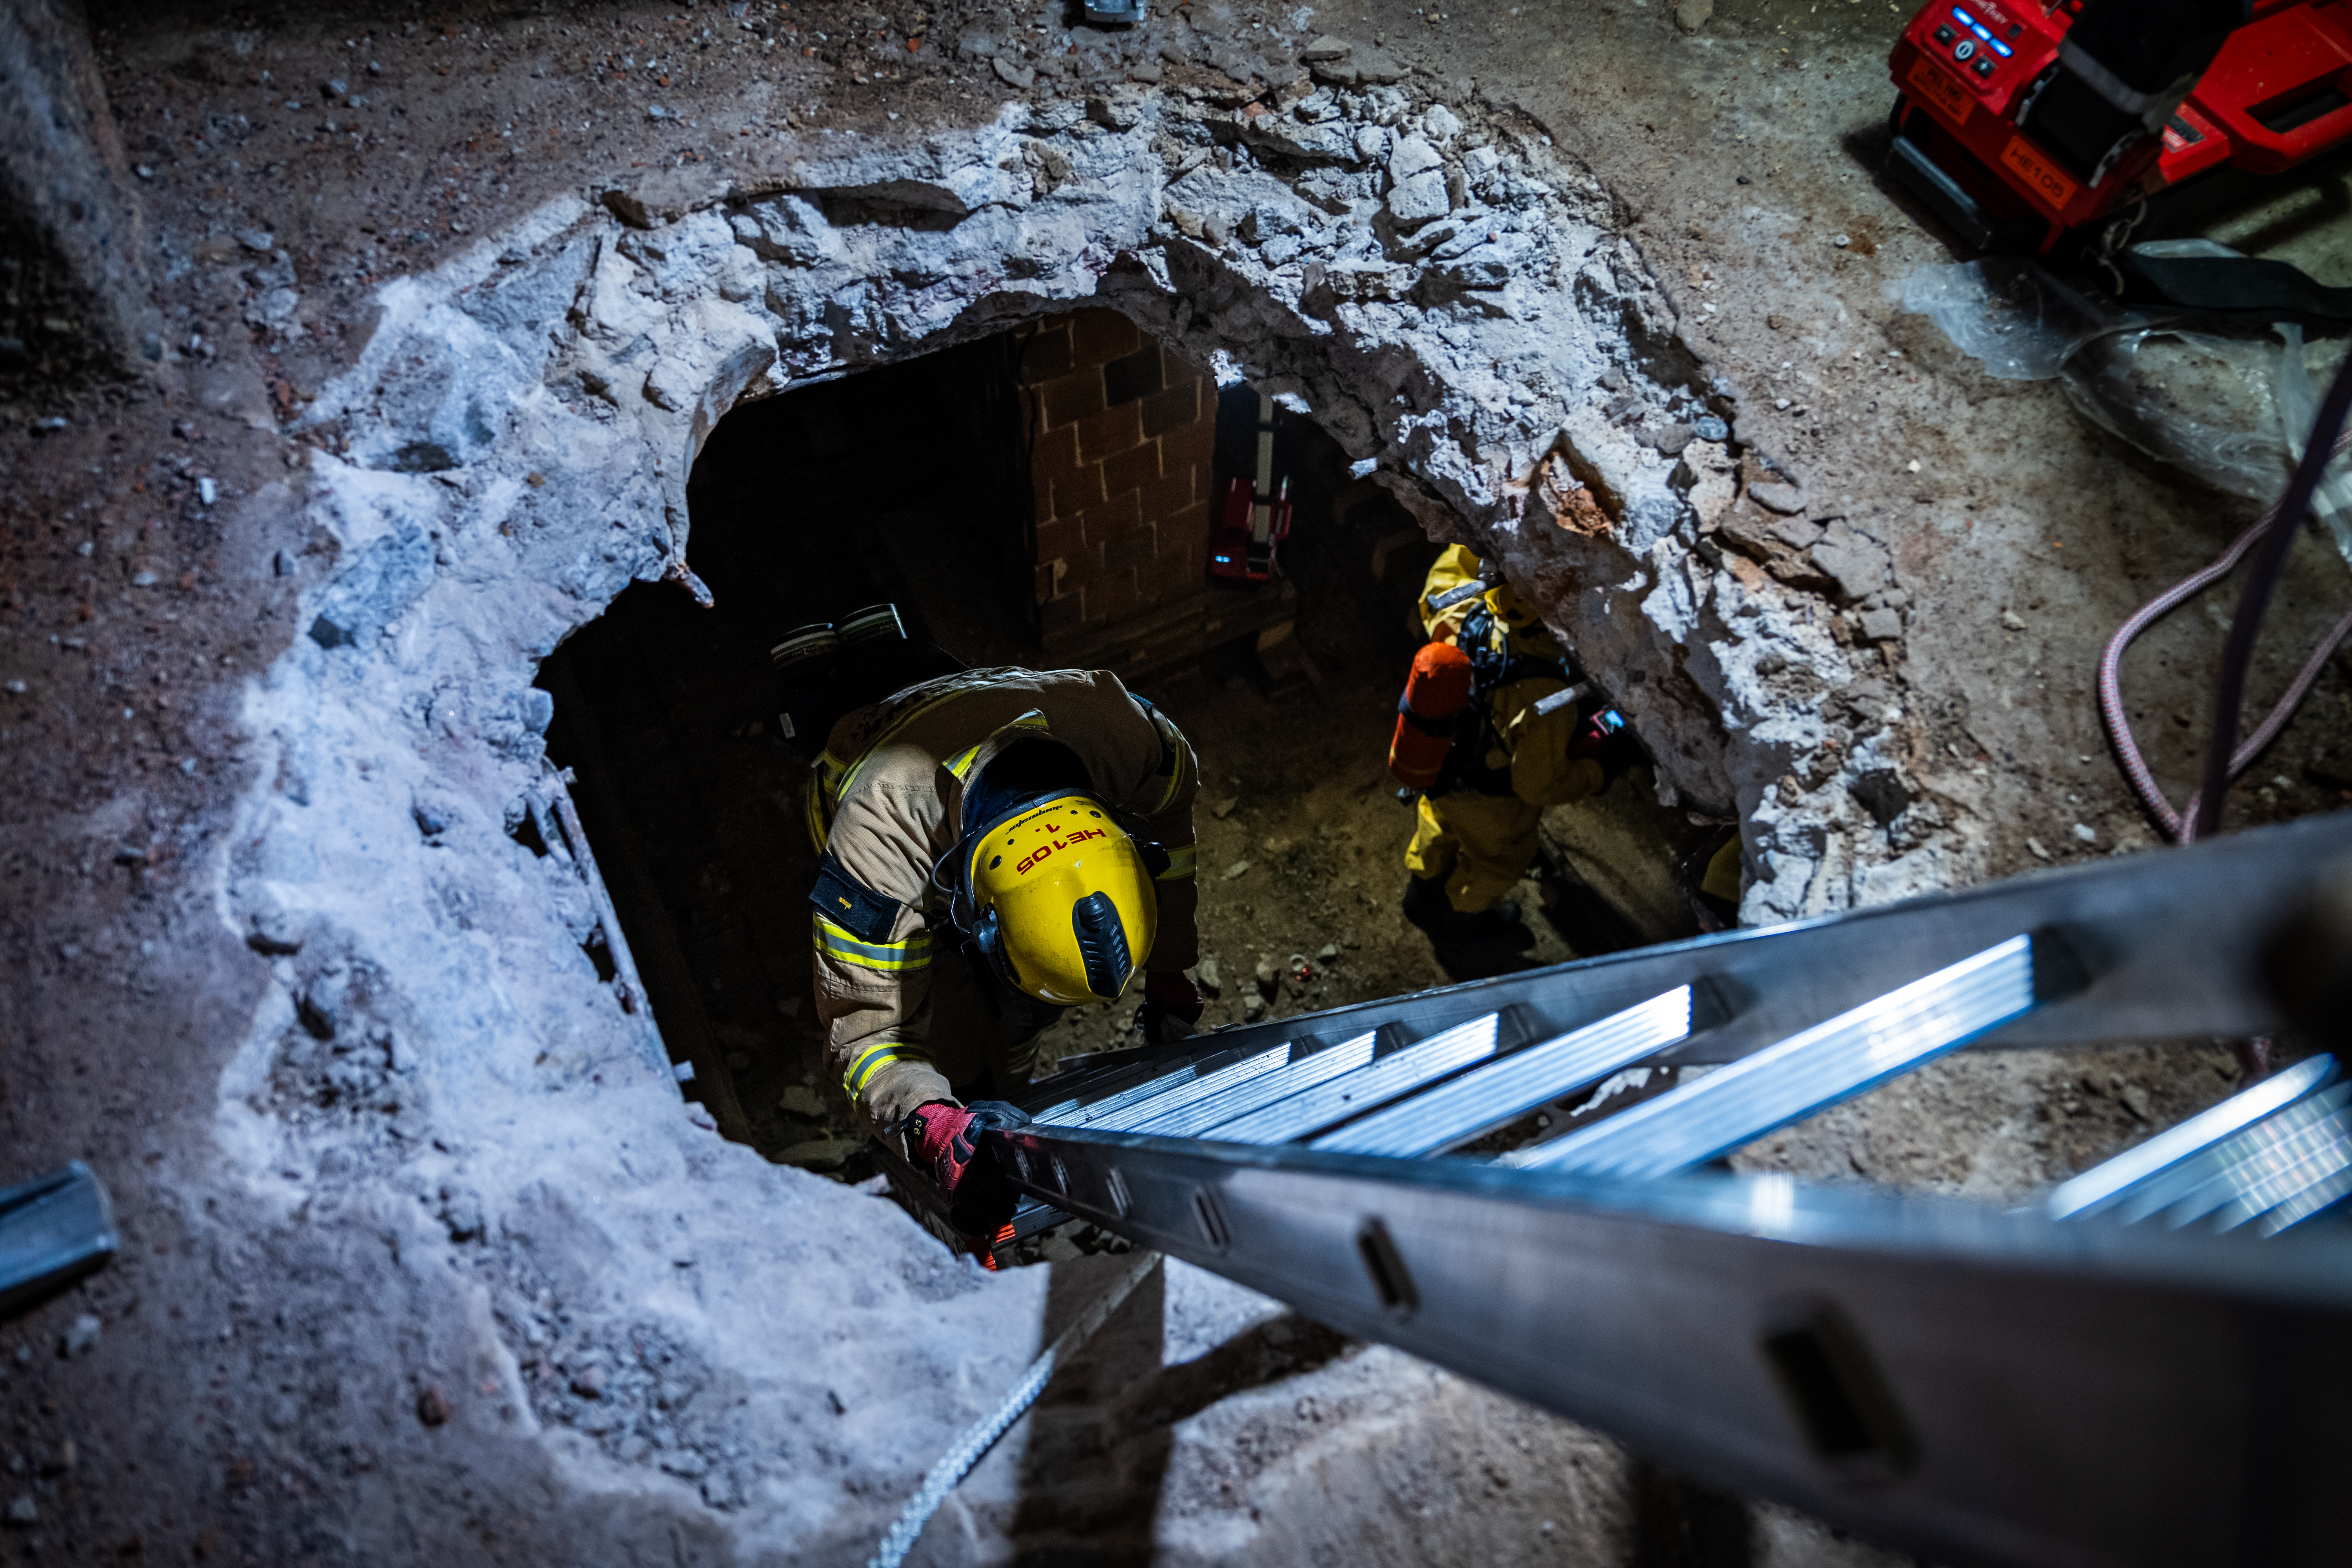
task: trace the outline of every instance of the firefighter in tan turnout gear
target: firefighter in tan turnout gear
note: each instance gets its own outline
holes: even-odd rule
[[[1038,1034],[1071,1005],[1116,1000],[1141,973],[1148,1013],[1197,1021],[1202,999],[1185,972],[1198,960],[1192,809],[1199,767],[1176,724],[1105,671],[967,670],[916,683],[833,722],[809,798],[810,827],[822,858],[812,892],[816,1000],[828,1063],[873,1130],[936,1177],[958,1230],[982,1237],[1009,1217],[1013,1194],[979,1146],[985,1130],[1020,1123],[1020,1112],[992,1099],[965,1104],[957,1091],[1008,1094],[1031,1078]]]
[[[1425,579],[1420,612],[1430,643],[1420,650],[1401,710],[1390,765],[1401,783],[1418,792],[1415,829],[1406,852],[1405,915],[1440,944],[1511,942],[1528,935],[1503,895],[1527,872],[1535,857],[1543,809],[1584,799],[1607,787],[1623,750],[1606,714],[1574,680],[1569,655],[1527,603],[1466,548],[1455,545],[1443,552]]]

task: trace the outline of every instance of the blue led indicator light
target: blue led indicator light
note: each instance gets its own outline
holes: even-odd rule
[[[1972,28],[1977,26],[1975,20],[1968,12],[1958,6],[1953,6],[1951,12],[1952,17],[1963,26]]]
[[[1998,39],[1989,37],[1988,41],[1992,48],[2003,58],[2011,58],[2013,54],[2013,49],[2007,44]]]

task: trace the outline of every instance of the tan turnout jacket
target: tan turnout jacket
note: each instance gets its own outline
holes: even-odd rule
[[[811,792],[812,837],[858,884],[898,906],[884,937],[871,941],[813,910],[815,993],[828,1064],[876,1131],[887,1137],[918,1105],[952,1097],[948,1070],[972,1077],[979,1058],[975,1042],[931,1038],[934,964],[966,964],[947,913],[950,869],[940,864],[961,837],[964,787],[1004,746],[1019,739],[1047,735],[1073,751],[1103,799],[1137,817],[1171,858],[1159,882],[1159,928],[1144,969],[1180,972],[1198,961],[1192,810],[1199,770],[1190,746],[1171,721],[1142,704],[1110,672],[989,668],[924,682],[845,717],[835,726]]]

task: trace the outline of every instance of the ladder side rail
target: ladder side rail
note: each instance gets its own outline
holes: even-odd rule
[[[1341,1331],[1384,1342],[1590,1425],[1727,1488],[1771,1497],[1930,1559],[2181,1564],[2256,1560],[2284,1565],[2336,1562],[2336,1483],[2352,1458],[2352,1363],[2339,1353],[2352,1330],[2352,1239],[2315,1237],[2293,1248],[2138,1226],[2067,1224],[1956,1202],[1805,1191],[1785,1178],[1678,1177],[1633,1184],[1454,1161],[1391,1159],[1031,1127],[991,1139],[1017,1186],[1128,1237],[1282,1300]]]

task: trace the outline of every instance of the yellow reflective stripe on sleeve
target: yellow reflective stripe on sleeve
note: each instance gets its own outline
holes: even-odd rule
[[[891,973],[902,972],[927,967],[930,959],[930,938],[928,931],[919,931],[901,942],[868,942],[821,916],[814,916],[815,949],[827,956],[854,966]]]
[[[1197,846],[1188,845],[1168,851],[1170,863],[1167,868],[1158,874],[1156,880],[1181,879],[1195,875]]]
[[[964,779],[979,752],[1005,729],[1017,728],[1049,731],[1051,726],[1041,710],[1030,710],[1015,718],[989,737],[947,760],[942,765],[959,783]]]
[[[931,1060],[927,1052],[892,1041],[867,1047],[853,1059],[843,1079],[844,1089],[854,1097],[861,1095],[868,1083],[886,1067],[896,1061],[913,1060],[929,1064]]]
[[[1164,740],[1172,742],[1175,765],[1169,775],[1169,784],[1160,799],[1149,815],[1157,816],[1165,811],[1171,805],[1193,760],[1192,751],[1186,739],[1171,721],[1155,715],[1155,727],[1160,729]]]

